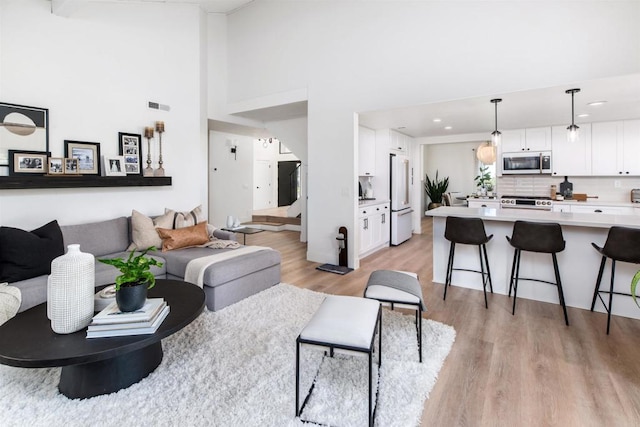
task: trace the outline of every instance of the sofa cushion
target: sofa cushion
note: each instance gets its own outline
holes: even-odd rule
[[[36,277],[42,275],[50,274],[51,268],[51,261],[64,253],[63,236],[56,220],[30,232],[16,228],[8,227],[0,227],[0,282],[7,282],[11,283]]]
[[[80,244],[80,251],[90,253],[96,256],[102,256],[118,252],[126,251],[130,243],[129,238],[129,229],[128,220],[125,216],[113,219],[104,221],[75,225],[61,226],[65,246],[71,244]]]
[[[217,286],[275,265],[280,264],[281,260],[281,256],[279,252],[272,249],[267,249],[247,254],[242,256],[221,261],[210,266],[205,270],[204,279],[204,284],[211,287]],[[168,275],[183,278],[188,262],[196,258],[208,256],[219,253],[233,251],[233,249],[216,249],[197,247],[192,247],[165,252],[157,254],[163,257],[166,262],[166,271]]]
[[[204,244],[209,241],[209,236],[206,222],[202,222],[193,226],[174,229],[157,228],[157,232],[162,239],[162,251],[165,252],[171,250],[190,247]]]
[[[131,236],[132,242],[128,250],[138,249],[143,250],[153,246],[160,248],[162,245],[162,239],[159,235],[156,229],[157,227],[164,228],[173,228],[174,213],[169,212],[155,218],[151,218],[133,209],[131,219]]]

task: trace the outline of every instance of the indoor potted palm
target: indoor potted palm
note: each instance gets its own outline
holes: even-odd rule
[[[157,250],[152,246],[138,253],[134,250],[131,251],[126,261],[122,258],[104,259],[99,259],[100,262],[116,267],[122,274],[116,277],[115,282],[116,302],[121,312],[126,312],[135,311],[141,308],[145,304],[147,296],[147,290],[152,288],[155,284],[155,278],[150,270],[152,266],[162,267],[163,264],[155,259],[145,255],[150,251]]]
[[[448,189],[449,179],[450,178],[446,177],[441,180],[438,179],[438,171],[436,171],[435,179],[431,180],[426,174],[425,186],[425,190],[427,195],[431,201],[427,208],[429,210],[438,207],[442,205],[442,200],[443,196]]]

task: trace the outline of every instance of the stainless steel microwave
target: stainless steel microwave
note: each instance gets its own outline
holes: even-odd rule
[[[502,171],[503,175],[514,174],[551,174],[552,170],[551,151],[534,151],[530,152],[502,153]]]

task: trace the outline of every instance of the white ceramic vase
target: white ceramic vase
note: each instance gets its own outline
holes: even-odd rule
[[[234,221],[233,216],[228,216],[227,219],[226,224],[227,228],[232,228],[234,225]]]
[[[48,279],[47,308],[47,314],[54,332],[61,334],[69,334],[80,330],[89,325],[94,314],[95,260],[92,254],[81,252],[79,244],[72,244],[67,246],[67,253],[53,260],[51,266],[51,273]]]

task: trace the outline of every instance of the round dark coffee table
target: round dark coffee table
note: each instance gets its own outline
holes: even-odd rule
[[[161,340],[180,330],[197,318],[204,308],[205,296],[203,290],[195,285],[183,281],[158,279],[154,288],[149,291],[149,297],[163,297],[170,307],[170,313],[154,334],[144,335],[86,339],[86,328],[72,334],[55,334],[51,328],[44,303],[19,314],[0,326],[0,363],[11,366],[35,368],[52,367],[62,367],[60,381],[58,387],[61,393],[70,398],[86,398],[111,393],[130,386],[144,378],[156,369],[162,360],[163,354]]]

